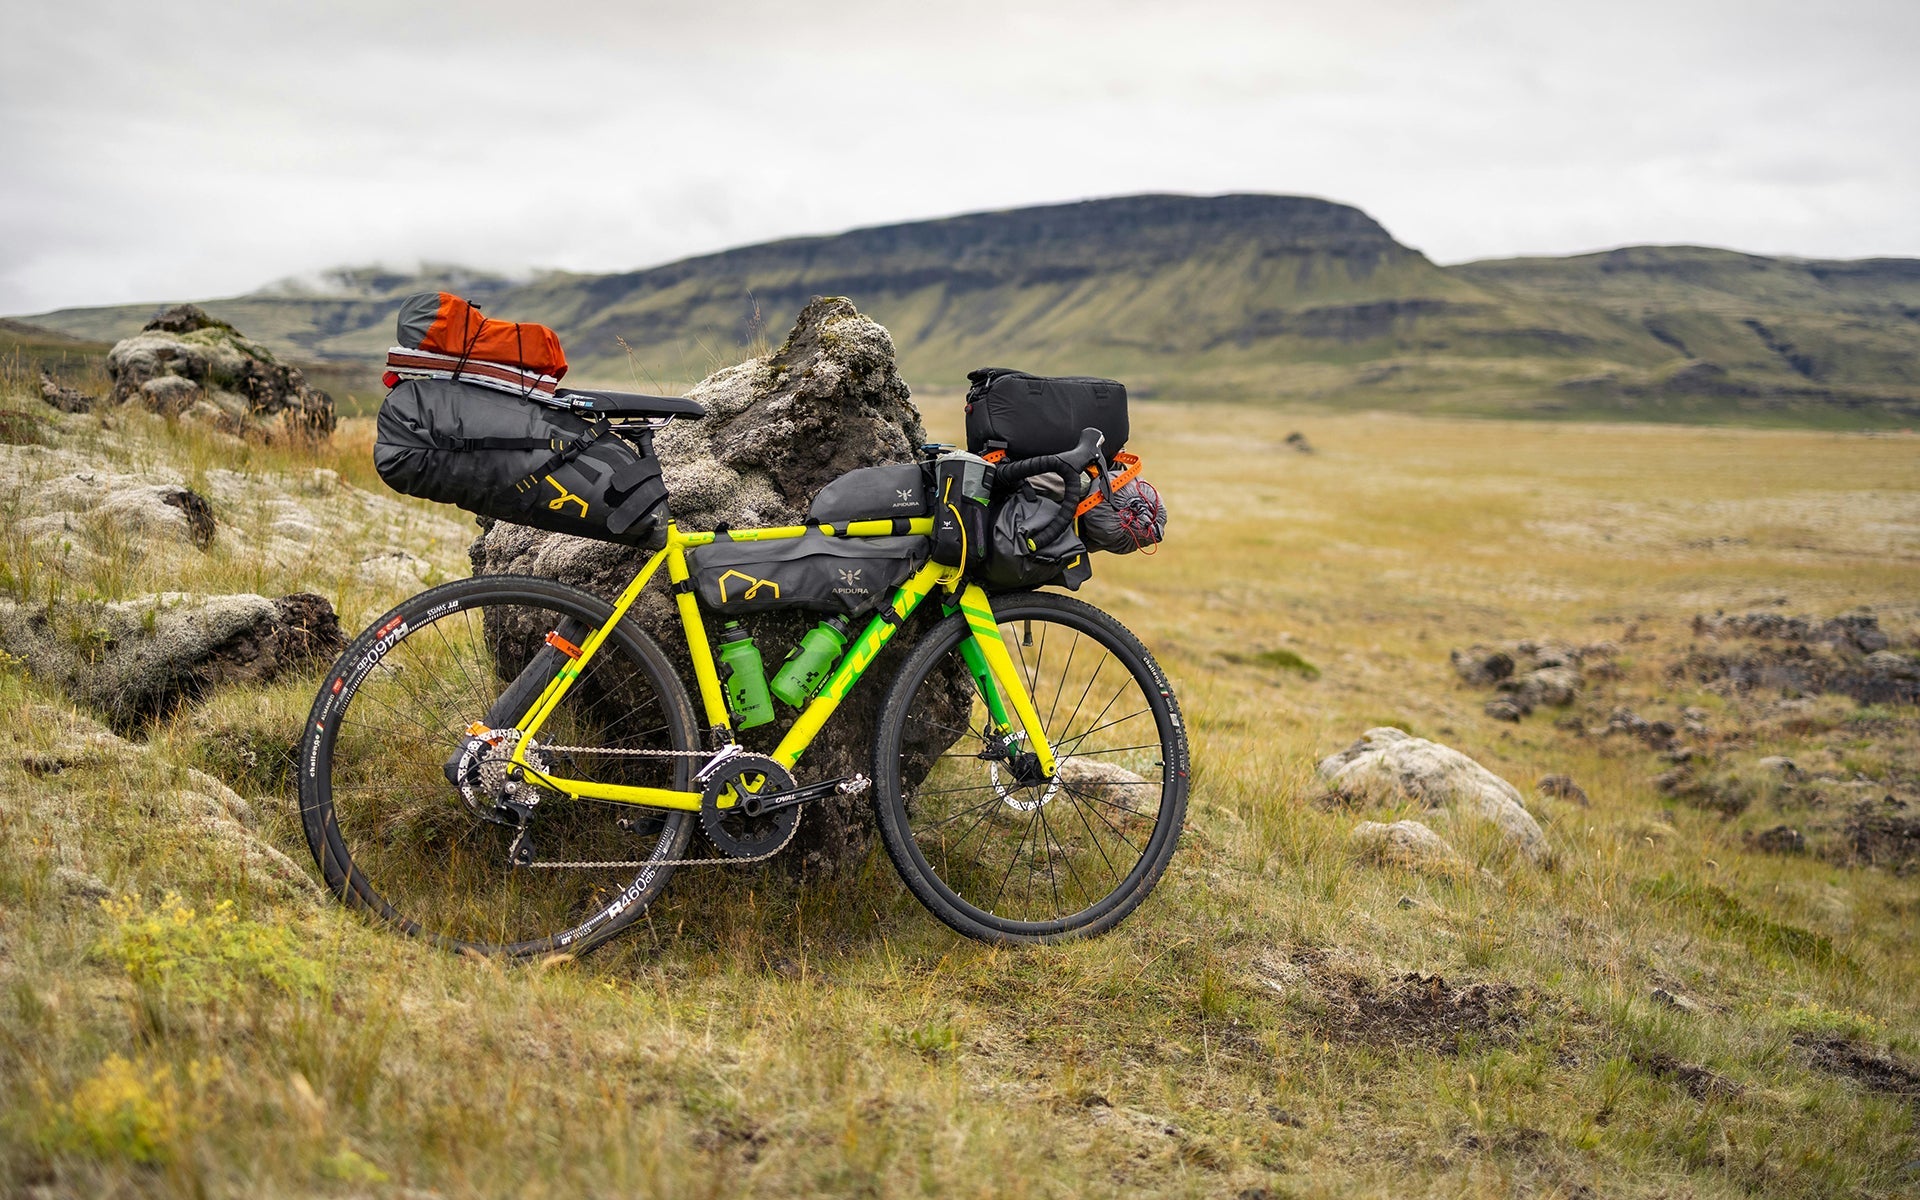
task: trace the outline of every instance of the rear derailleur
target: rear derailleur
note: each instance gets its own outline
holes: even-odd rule
[[[541,788],[528,780],[529,766],[537,777],[551,768],[550,755],[535,742],[529,741],[524,756],[525,766],[512,760],[522,735],[518,729],[488,729],[476,726],[463,741],[460,748],[445,764],[442,770],[469,810],[480,819],[516,830],[508,849],[508,860],[511,866],[525,866],[534,861],[535,851],[530,835],[531,817],[541,800]]]

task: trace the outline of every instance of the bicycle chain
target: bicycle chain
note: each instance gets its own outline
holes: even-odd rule
[[[526,865],[531,868],[556,869],[626,869],[650,867],[670,867],[749,864],[766,860],[780,853],[791,843],[800,826],[802,815],[779,845],[761,854],[743,857],[728,856],[671,860],[615,861],[596,862],[586,861],[534,862]],[[549,753],[579,753],[655,757],[716,757],[719,752],[698,750],[664,750],[548,745],[540,748]]]

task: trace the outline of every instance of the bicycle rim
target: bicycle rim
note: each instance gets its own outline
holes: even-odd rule
[[[558,584],[500,579],[462,581],[413,598],[364,632],[326,677],[302,753],[302,802],[310,847],[334,891],[412,933],[452,947],[518,955],[589,948],[630,922],[662,888],[672,868],[650,865],[680,857],[691,831],[691,815],[567,798],[547,789],[525,788],[514,796],[535,801],[524,813],[502,811],[483,797],[499,795],[504,763],[462,773],[459,765],[473,729],[510,727],[568,658],[545,640],[550,632],[576,645],[610,613],[605,603]],[[689,750],[696,744],[690,702],[656,646],[624,627],[607,640],[545,724],[530,758],[551,775],[684,790],[691,776],[690,758],[607,754],[619,750]],[[449,765],[484,798],[478,804],[449,778]],[[648,866],[554,867],[546,863],[637,863]],[[526,860],[512,857],[523,828]]]
[[[1058,761],[1052,778],[1024,778],[1014,758],[1025,745],[1023,734],[1011,751],[989,734],[989,711],[960,658],[965,624],[951,620],[934,629],[903,671],[888,704],[894,714],[879,749],[890,779],[875,799],[897,867],[929,909],[963,933],[992,940],[1047,941],[1110,929],[1145,897],[1166,867],[1184,815],[1187,780],[1186,744],[1169,686],[1144,647],[1113,618],[1071,598],[1034,593],[995,601],[1001,636],[1024,679]]]

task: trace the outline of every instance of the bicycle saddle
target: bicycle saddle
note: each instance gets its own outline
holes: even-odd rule
[[[555,398],[576,411],[611,417],[639,417],[700,419],[706,415],[706,409],[699,402],[679,397],[665,397],[625,392],[560,388],[555,393]]]

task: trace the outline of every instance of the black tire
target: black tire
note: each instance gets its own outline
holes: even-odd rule
[[[950,616],[931,629],[904,664],[889,691],[876,741],[874,807],[888,854],[913,894],[947,925],[971,938],[1000,943],[1052,942],[1105,933],[1134,910],[1158,882],[1176,847],[1184,819],[1188,787],[1188,748],[1177,704],[1163,673],[1143,645],[1118,621],[1084,602],[1052,593],[1024,593],[992,600],[1002,637],[1023,672],[1059,761],[1055,777],[1021,785],[1007,761],[986,756],[986,709],[959,654],[968,630],[961,615]]]
[[[577,643],[609,618],[611,606],[586,592],[550,581],[514,576],[488,576],[442,585],[403,602],[363,632],[329,671],[313,706],[299,754],[299,789],[304,831],[326,883],[336,895],[409,933],[448,948],[514,956],[587,951],[627,927],[665,887],[672,866],[576,869],[508,865],[514,829],[487,819],[447,778],[447,766],[468,742],[470,724],[511,725],[567,659],[543,640],[550,629]],[[692,751],[699,745],[692,703],[662,650],[643,632],[623,620],[540,731],[543,744]],[[639,861],[654,864],[682,858],[696,816],[594,801],[573,801],[546,790],[527,818],[535,861]],[[687,756],[620,757],[587,753],[561,755],[548,764],[557,775],[687,790],[695,761]]]

